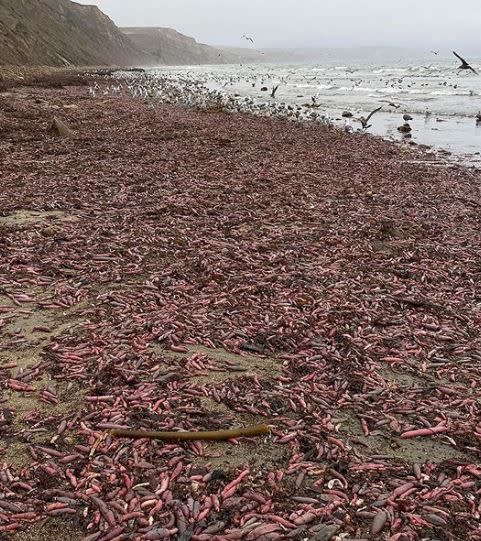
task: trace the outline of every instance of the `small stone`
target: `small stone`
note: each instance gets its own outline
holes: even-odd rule
[[[43,228],[41,231],[41,235],[45,237],[51,237],[55,235],[56,233],[56,229],[53,227],[48,226],[48,227]]]
[[[311,531],[315,530],[315,532],[309,537],[309,541],[329,541],[335,536],[339,529],[335,526],[319,525],[311,529]]]
[[[405,122],[405,123],[397,128],[398,130],[399,131],[403,133],[408,133],[412,131],[412,129],[408,122]]]
[[[74,136],[74,133],[63,121],[56,117],[54,117],[49,127],[49,132],[53,133],[54,135],[65,138],[72,137]]]

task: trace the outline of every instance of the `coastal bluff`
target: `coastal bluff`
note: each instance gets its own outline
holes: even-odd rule
[[[127,36],[120,31],[110,18],[95,6],[80,5],[69,0],[3,0],[0,4],[0,65],[59,66],[100,65],[118,65],[149,64],[149,56],[137,50]]]

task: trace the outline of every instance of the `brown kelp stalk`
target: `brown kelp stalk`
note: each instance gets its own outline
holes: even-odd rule
[[[252,437],[265,435],[269,433],[269,426],[264,424],[248,427],[228,430],[214,431],[188,432],[162,432],[139,430],[114,429],[109,432],[116,437],[140,439],[143,438],[154,439],[166,441],[194,441],[198,440],[211,441],[219,441],[239,438],[240,437]]]

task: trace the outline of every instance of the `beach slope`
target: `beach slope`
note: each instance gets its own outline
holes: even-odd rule
[[[95,98],[86,86],[16,87],[0,94],[0,532],[10,532],[15,540],[194,539],[334,539],[336,535],[354,539],[481,539],[479,516],[481,418],[479,387],[481,364],[479,279],[481,270],[480,173],[445,163],[414,149],[322,126],[149,104],[113,89],[119,82],[99,79]],[[223,443],[166,443],[112,438],[109,429],[214,430],[269,423],[271,436]],[[73,133],[51,131],[53,118],[63,121]]]

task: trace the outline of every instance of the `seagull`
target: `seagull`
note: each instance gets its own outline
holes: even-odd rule
[[[470,66],[470,64],[466,62],[463,58],[454,51],[453,50],[453,54],[463,63],[458,67],[458,70],[471,70],[473,73],[478,74],[476,70]]]
[[[380,106],[380,107],[372,111],[367,117],[368,118],[360,117],[358,120],[361,122],[362,126],[363,129],[367,129],[371,127],[372,126],[368,124],[370,119],[374,114],[382,109],[382,106]]]
[[[435,51],[431,50],[430,52],[433,54],[437,56],[439,53],[439,51]]]
[[[254,41],[253,38],[245,34],[240,38],[243,39],[244,39],[251,42],[253,45]]]

